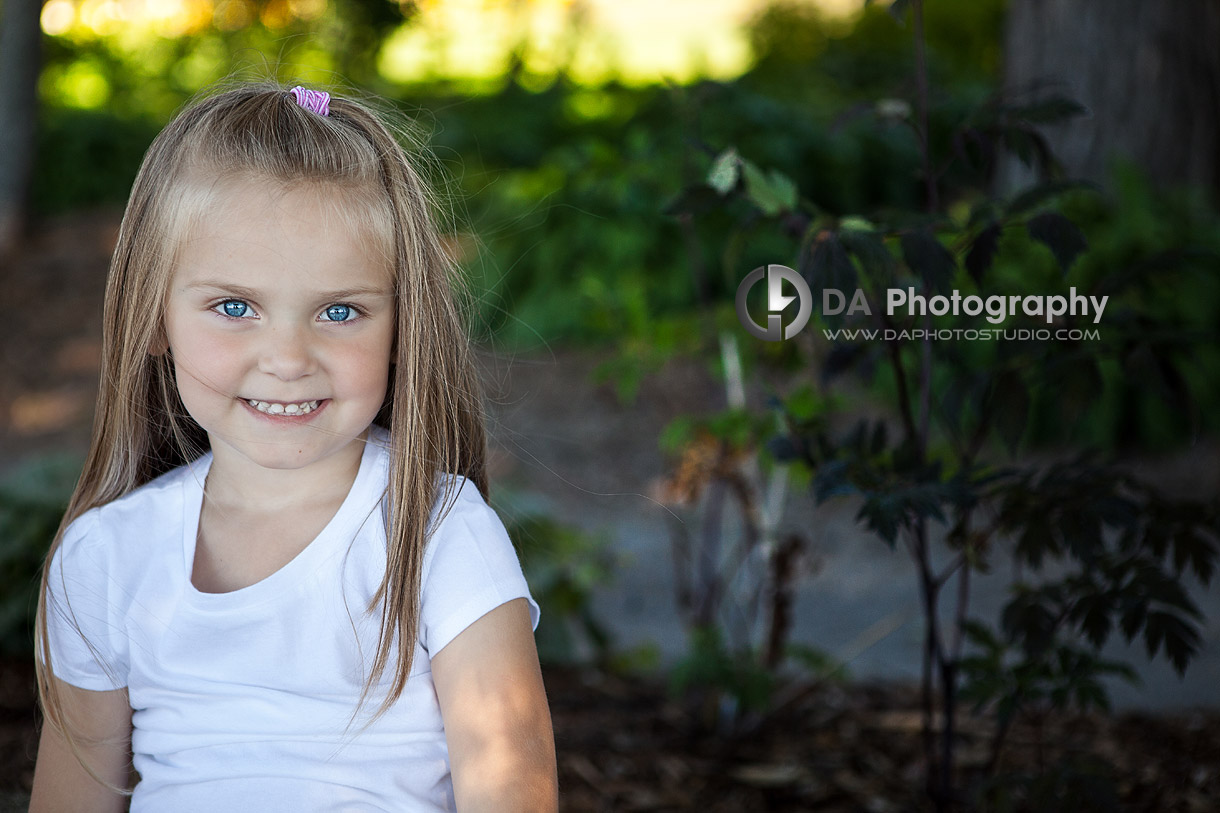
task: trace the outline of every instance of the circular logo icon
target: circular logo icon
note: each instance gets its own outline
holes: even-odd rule
[[[791,338],[802,330],[810,318],[812,307],[812,295],[807,282],[794,270],[783,265],[771,264],[753,270],[743,280],[736,292],[736,310],[738,318],[742,325],[752,336],[767,341],[779,341]],[[749,292],[765,275],[767,282],[767,315],[765,328],[759,326],[747,311],[746,299]],[[798,301],[799,307],[795,319],[785,327],[782,320],[783,312],[794,301]],[[784,295],[782,286],[785,281],[796,289],[797,296]]]

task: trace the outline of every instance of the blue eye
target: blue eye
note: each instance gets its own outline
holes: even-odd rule
[[[353,310],[351,306],[340,304],[329,306],[325,311],[326,320],[336,322],[342,322],[350,320],[354,315]]]
[[[240,318],[246,315],[249,309],[248,305],[244,302],[239,300],[227,300],[219,305],[224,315],[234,318]]]

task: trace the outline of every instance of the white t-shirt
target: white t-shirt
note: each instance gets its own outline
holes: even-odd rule
[[[209,455],[175,470],[108,505],[88,511],[71,524],[50,567],[49,637],[55,674],[70,684],[93,691],[127,687],[133,712],[133,757],[141,778],[132,799],[132,812],[262,811],[451,811],[454,805],[444,728],[430,670],[430,657],[486,612],[516,597],[529,598],[532,625],[539,617],[505,528],[471,482],[454,477],[459,496],[430,539],[424,558],[419,634],[411,674],[401,698],[378,720],[365,728],[392,679],[394,658],[357,719],[351,720],[376,651],[380,612],[364,612],[383,578],[386,554],[381,502],[389,468],[384,433],[371,433],[353,487],[330,523],[296,558],[262,581],[234,592],[211,594],[194,589],[190,577]]]

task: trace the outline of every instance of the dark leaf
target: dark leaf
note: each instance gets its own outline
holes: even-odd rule
[[[1120,626],[1128,643],[1133,639],[1145,622],[1149,603],[1147,599],[1141,598],[1127,598],[1122,601],[1123,608],[1120,622]]]
[[[967,639],[989,652],[997,652],[1004,648],[1002,643],[989,627],[981,622],[971,619],[962,622],[961,627]]]
[[[1112,625],[1110,616],[1111,608],[1107,597],[1103,594],[1095,594],[1083,596],[1079,601],[1076,609],[1083,614],[1079,620],[1083,631],[1090,642],[1099,649],[1105,644],[1111,631]]]
[[[855,269],[842,243],[833,231],[824,231],[818,235],[808,255],[808,263],[800,270],[814,295],[814,307],[819,313],[822,308],[822,291],[828,288],[838,290],[850,301],[850,297],[857,285]]]
[[[857,521],[863,522],[867,527],[883,539],[891,548],[895,547],[897,534],[905,519],[901,504],[889,494],[871,495],[862,505],[856,517]]]
[[[1196,531],[1191,531],[1178,537],[1177,544],[1181,547],[1186,547],[1191,568],[1202,585],[1208,586],[1212,577],[1217,556],[1217,549],[1214,543]]]
[[[1103,391],[1104,383],[1098,365],[1098,359],[1090,357],[1079,357],[1066,360],[1055,368],[1050,378],[1050,385],[1055,395],[1061,424],[1068,433],[1072,433],[1087,413],[1097,402],[1099,394]]]
[[[1155,616],[1158,627],[1158,638],[1163,640],[1166,654],[1179,677],[1183,676],[1187,665],[1198,649],[1200,639],[1196,630],[1184,620],[1168,613],[1152,613],[1149,617],[1149,627],[1151,627]],[[1150,654],[1153,654],[1152,646],[1149,642]]]
[[[893,0],[888,9],[890,15],[899,23],[904,24],[906,12],[910,5],[910,0]]]
[[[766,445],[767,450],[775,461],[782,463],[790,462],[801,458],[802,456],[799,448],[789,436],[775,436],[768,441]]]
[[[847,251],[856,257],[865,273],[869,276],[878,288],[888,288],[893,281],[895,270],[894,260],[880,233],[870,230],[844,228],[839,233],[839,237]]]
[[[691,215],[698,215],[706,212],[721,205],[721,196],[709,185],[700,183],[684,189],[674,200],[665,207],[663,213],[668,216]]]
[[[1159,391],[1163,400],[1180,416],[1189,417],[1193,401],[1190,389],[1175,360],[1168,353],[1153,353],[1154,373],[1151,377],[1153,383]]]
[[[1028,167],[1037,170],[1044,176],[1050,175],[1061,171],[1061,167],[1055,158],[1045,137],[1030,125],[1022,125],[1004,128],[1002,132],[1003,143]]]
[[[843,461],[832,461],[818,467],[814,482],[814,487],[817,503],[820,504],[833,497],[851,495],[858,493],[858,488],[849,480],[847,464]]]
[[[1015,553],[1019,559],[1023,559],[1032,567],[1036,569],[1041,567],[1044,555],[1058,553],[1058,546],[1043,516],[1030,516],[1021,531]]]
[[[1029,415],[1030,399],[1028,388],[1019,373],[1013,370],[1007,370],[998,375],[990,392],[992,421],[995,429],[1011,454],[1015,454],[1018,446],[1025,433]]]
[[[886,449],[887,445],[887,428],[885,422],[880,420],[875,423],[870,444],[870,453],[873,455],[878,455]]]
[[[1021,107],[1014,108],[1011,112],[1013,117],[1034,124],[1047,124],[1060,122],[1073,117],[1088,114],[1088,109],[1074,100],[1064,96],[1054,95]]]
[[[929,229],[919,229],[902,234],[901,243],[904,260],[914,273],[932,290],[938,292],[947,292],[951,284],[956,266],[955,257],[939,241]]]
[[[1003,131],[1004,144],[1026,167],[1034,169],[1038,154],[1034,135],[1023,129],[1014,128]]]
[[[821,380],[827,382],[851,369],[860,357],[868,351],[865,343],[859,342],[850,344],[837,342],[832,345],[823,362],[821,372]]]
[[[1087,248],[1087,241],[1077,226],[1065,216],[1052,212],[1047,212],[1032,217],[1025,225],[1031,238],[1045,244],[1053,253],[1063,273],[1066,273],[1078,255]]]
[[[969,220],[966,228],[973,229],[985,224],[995,221],[999,215],[994,200],[987,198],[975,204],[972,208]]]
[[[998,223],[992,222],[980,232],[974,240],[966,256],[965,263],[967,270],[976,283],[980,282],[982,277],[991,266],[997,249],[1001,228]]]

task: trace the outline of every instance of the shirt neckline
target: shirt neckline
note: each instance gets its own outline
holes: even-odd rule
[[[190,602],[202,608],[224,610],[245,608],[280,597],[288,589],[313,572],[333,555],[344,550],[357,535],[363,522],[382,522],[378,508],[385,487],[377,488],[374,483],[385,457],[382,451],[387,441],[387,433],[373,426],[367,434],[358,471],[346,496],[332,518],[313,540],[286,564],[260,581],[233,591],[214,593],[200,591],[192,582],[193,565],[206,478],[212,462],[211,451],[187,466],[190,470],[184,480],[181,575],[184,593]]]

